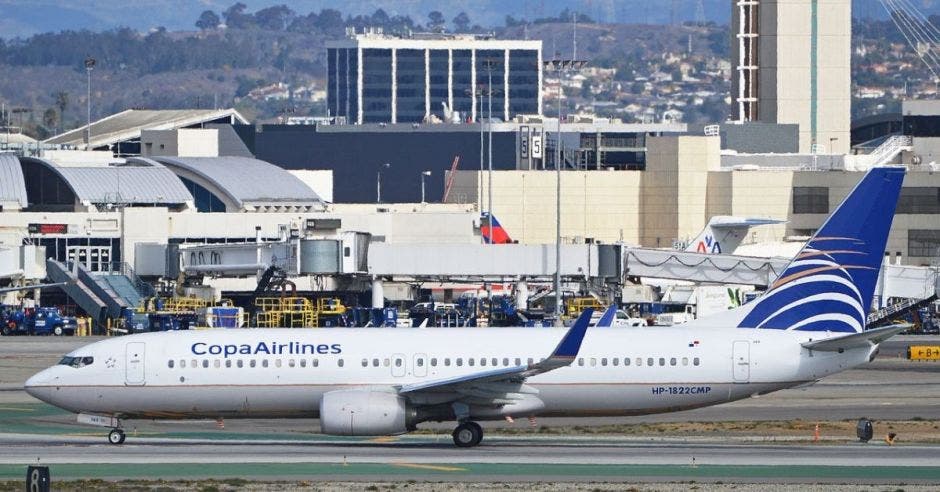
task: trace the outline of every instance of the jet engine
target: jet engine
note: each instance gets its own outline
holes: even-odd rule
[[[414,430],[417,418],[415,410],[409,406],[406,399],[394,393],[377,391],[352,389],[326,392],[321,399],[319,413],[322,433],[330,435],[357,436],[375,436],[400,434]]]

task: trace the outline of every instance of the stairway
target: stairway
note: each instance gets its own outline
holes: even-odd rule
[[[871,312],[867,318],[866,329],[869,329],[888,324],[894,319],[906,315],[908,312],[916,310],[933,302],[937,299],[937,294],[924,299],[906,299],[900,302],[886,306],[876,311]]]
[[[108,313],[108,305],[99,297],[97,293],[69,269],[65,264],[48,258],[46,262],[47,275],[54,282],[62,282],[66,284],[61,288],[72,301],[81,308],[98,323],[105,323]]]

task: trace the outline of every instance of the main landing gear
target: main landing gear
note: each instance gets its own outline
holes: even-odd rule
[[[452,434],[455,445],[459,447],[473,447],[479,444],[483,438],[483,428],[478,424],[471,421],[463,421],[455,429]]]
[[[113,428],[108,435],[108,440],[110,444],[116,445],[123,444],[125,440],[126,436],[123,430],[119,428]]]

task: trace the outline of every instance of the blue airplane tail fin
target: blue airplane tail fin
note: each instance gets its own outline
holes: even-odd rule
[[[896,167],[872,168],[807,243],[768,290],[753,306],[740,322],[738,327],[790,330],[847,332],[860,332],[864,330],[867,312],[870,308],[904,175],[904,169]]]

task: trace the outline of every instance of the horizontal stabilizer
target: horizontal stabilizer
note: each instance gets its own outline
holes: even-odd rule
[[[908,323],[891,325],[853,334],[820,340],[804,342],[802,346],[808,349],[819,351],[837,352],[841,350],[863,347],[868,347],[876,345],[905,330],[913,326]]]
[[[785,220],[758,218],[754,218],[727,216],[715,216],[710,220],[709,224],[711,227],[720,229],[725,228],[731,228],[750,227],[764,225],[780,224],[788,222]]]

